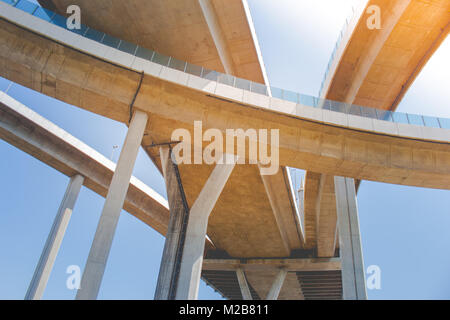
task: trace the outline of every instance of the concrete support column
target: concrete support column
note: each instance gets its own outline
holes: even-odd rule
[[[243,300],[253,300],[248,284],[245,274],[242,268],[240,268],[236,270],[236,273],[242,296]]]
[[[160,268],[154,300],[171,300],[175,299],[179,271],[181,264],[181,257],[187,224],[187,220],[189,212],[185,198],[184,191],[180,182],[178,168],[176,164],[171,161],[171,151],[167,145],[160,148],[160,156],[166,188],[170,212],[170,217]]]
[[[49,278],[66,230],[69,223],[72,212],[84,180],[84,178],[80,175],[76,175],[71,177],[67,188],[59,208],[46,242],[33,276],[25,296],[25,300],[40,300],[42,297],[46,287]]]
[[[278,274],[277,274],[272,286],[266,298],[266,300],[277,300],[287,274],[287,272],[285,269],[281,269]]]
[[[339,234],[340,252],[342,267],[342,275],[343,297],[346,300],[363,300],[367,299],[367,295],[366,291],[364,266],[361,242],[358,215],[355,187],[354,179],[341,177],[334,177],[336,197],[336,204],[338,220]]]
[[[228,157],[225,155],[223,162],[225,164],[217,164],[190,210],[182,259],[176,295],[176,300],[196,300],[198,296],[198,292],[201,275],[206,234],[209,216],[215,205],[236,163],[236,159],[233,155]]]
[[[227,42],[219,22],[218,18],[211,0],[198,0],[198,1],[203,13],[203,15],[207,24],[215,45],[221,61],[227,74],[235,75],[235,70],[233,60],[228,47]]]
[[[76,296],[76,300],[92,300],[96,299],[99,291],[107,260],[110,251],[119,217],[121,211],[123,206],[133,169],[146,126],[148,118],[146,113],[139,111],[135,111],[132,118],[127,134],[109,189],[88,258],[83,274],[80,286]]]

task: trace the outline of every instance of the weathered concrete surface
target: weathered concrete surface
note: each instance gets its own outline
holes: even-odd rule
[[[241,0],[206,0],[210,5],[212,13],[216,16],[218,31],[223,34],[224,46],[216,47],[214,39],[215,33],[209,27],[198,0],[136,0],[132,3],[120,1],[86,0],[41,0],[40,3],[45,7],[52,8],[52,4],[56,6],[58,12],[64,14],[68,5],[80,5],[83,23],[93,28],[116,37],[172,57],[214,70],[221,72],[226,71],[220,55],[225,55],[230,57],[233,74],[242,78],[264,83],[264,64],[258,57],[256,39],[253,39],[248,20]]]

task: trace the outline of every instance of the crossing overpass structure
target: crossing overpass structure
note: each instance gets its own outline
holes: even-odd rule
[[[160,273],[157,294],[158,298],[195,298],[200,274],[227,298],[277,298],[284,299],[365,298],[364,277],[358,227],[356,197],[353,179],[444,189],[450,188],[450,127],[447,119],[428,118],[361,107],[351,102],[342,103],[309,97],[282,90],[278,91],[264,85],[265,73],[244,1],[234,1],[230,8],[219,1],[199,1],[188,21],[201,21],[197,25],[199,44],[207,44],[209,57],[194,57],[187,47],[185,51],[178,44],[147,36],[137,45],[130,34],[139,34],[145,26],[134,24],[128,28],[116,28],[106,22],[124,7],[103,8],[100,2],[76,1],[88,14],[86,25],[98,27],[102,32],[83,26],[81,31],[69,31],[48,11],[42,19],[42,9],[25,10],[17,4],[15,8],[4,1],[0,3],[0,54],[2,61],[0,76],[65,102],[126,124],[130,127],[125,144],[131,152],[121,155],[126,161],[119,162],[106,197],[105,205],[85,270],[78,299],[91,299],[96,297],[114,233],[116,213],[123,206],[112,195],[123,195],[125,204],[133,153],[140,144],[165,176],[171,218],[165,224],[167,238],[161,269],[172,272]],[[194,121],[202,121],[203,129],[217,129],[227,138],[226,129],[279,129],[279,171],[274,175],[261,175],[261,166],[256,164],[196,165],[170,165],[168,144],[175,129],[184,128],[194,137]],[[308,170],[305,186],[304,212],[295,204],[287,167]],[[340,42],[349,49],[364,27],[362,22],[355,25],[349,38]],[[145,8],[144,2],[134,1],[135,5],[127,8],[125,17],[137,17],[138,8]],[[65,1],[45,1],[43,5],[61,11]],[[396,13],[387,1],[378,1],[382,11]],[[432,7],[438,12],[449,12],[444,2],[436,2]],[[173,16],[168,5],[155,11]],[[148,224],[159,231],[165,228],[148,219]],[[166,23],[183,21],[179,18],[162,19]],[[408,1],[408,7],[423,1]],[[93,15],[101,8],[103,16]],[[234,7],[235,12],[220,12]],[[422,125],[410,119],[421,119]],[[344,66],[342,57],[337,64]]]
[[[394,111],[421,70],[449,33],[450,27],[450,3],[446,1],[376,0],[356,8],[352,17],[347,20],[347,27],[343,29],[329,62],[328,68],[323,80],[319,95],[323,98],[385,110]],[[319,243],[318,256],[329,256],[334,253],[336,229],[336,208],[333,201],[333,197],[329,192],[333,193],[332,179],[315,172],[307,172],[305,176],[305,200],[306,228],[313,231],[306,237],[311,246]],[[368,27],[370,14],[374,14],[374,6],[379,7],[381,29],[372,29]],[[427,118],[418,118],[410,117],[409,122],[422,125],[429,121]],[[324,228],[317,224],[318,207],[325,218]],[[322,200],[321,193],[328,194]],[[358,187],[360,181],[356,181]]]

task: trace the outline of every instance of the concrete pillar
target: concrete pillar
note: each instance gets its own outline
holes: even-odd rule
[[[226,73],[229,74],[234,75],[235,73],[233,60],[229,50],[225,36],[220,25],[219,20],[213,6],[211,0],[198,0],[199,4],[201,8],[206,22],[215,45],[221,61]]]
[[[110,251],[119,217],[125,199],[133,169],[146,126],[148,117],[146,113],[139,111],[135,111],[132,118],[114,174],[112,179],[98,225],[81,281],[80,288],[77,293],[76,300],[92,300],[96,299],[99,291],[107,260]]]
[[[183,251],[180,271],[177,288],[176,300],[196,300],[198,296],[198,291],[201,275],[206,233],[209,216],[215,205],[236,163],[236,159],[233,155],[228,157],[225,155],[223,162],[225,164],[217,164],[190,210],[186,233],[186,237]]]
[[[160,157],[165,181],[170,213],[170,217],[160,268],[154,300],[173,300],[175,297],[179,271],[181,264],[181,257],[187,224],[187,220],[189,212],[185,198],[184,191],[179,180],[179,174],[177,165],[171,161],[171,152],[168,146],[164,146],[160,148]]]
[[[367,297],[365,282],[365,275],[363,258],[360,234],[357,205],[354,179],[341,177],[334,177],[336,197],[336,204],[338,220],[339,234],[340,252],[342,267],[342,276],[343,298],[346,300],[365,300]]]
[[[244,271],[240,268],[239,267],[236,271],[236,273],[242,296],[243,300],[253,300],[248,284]]]
[[[46,287],[49,278],[66,230],[76,201],[85,178],[80,175],[76,175],[71,177],[67,188],[59,208],[46,242],[33,276],[25,296],[25,300],[40,300],[42,297]]]
[[[266,298],[266,300],[277,300],[287,274],[287,272],[285,269],[281,269],[278,274],[277,274],[272,286]]]
[[[235,164],[234,157],[224,164],[217,164],[190,210],[187,205],[177,165],[173,163],[169,147],[163,146],[160,150],[161,160],[168,198],[170,213],[170,219],[160,268],[155,296],[155,300],[196,299],[198,294],[198,289],[201,273],[208,218]]]

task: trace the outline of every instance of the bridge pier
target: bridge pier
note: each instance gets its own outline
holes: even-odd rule
[[[341,177],[334,177],[336,197],[336,206],[338,219],[340,252],[342,267],[342,278],[343,300],[366,300],[367,296],[365,282],[365,273],[360,234],[356,196],[354,179]]]
[[[281,269],[276,276],[271,288],[268,293],[266,300],[278,300],[279,295],[281,291],[283,284],[287,274],[287,270],[283,269]]]
[[[175,299],[178,277],[181,261],[181,257],[185,236],[189,211],[181,181],[177,165],[171,161],[171,149],[167,146],[161,146],[160,153],[161,164],[165,181],[170,213],[170,217],[160,268],[154,300],[171,300]]]
[[[163,147],[160,151],[168,196],[169,200],[170,216],[169,228],[166,239],[155,296],[155,299],[166,300],[197,300],[201,275],[207,227],[209,216],[227,181],[236,163],[235,157],[230,158],[225,155],[222,164],[217,164],[199,194],[196,200],[190,209],[187,206],[178,170],[178,166],[172,162],[170,149]]]
[[[70,220],[73,209],[84,181],[84,177],[77,174],[71,178],[59,208],[46,242],[33,276],[25,296],[25,300],[40,300],[43,295],[60,247]]]
[[[148,118],[146,113],[139,111],[135,111],[132,118],[123,146],[108,192],[89,255],[83,274],[80,286],[76,296],[76,300],[93,300],[97,298],[103,276],[106,266],[107,259],[111,248],[120,213],[123,207],[133,169],[146,126]]]
[[[253,298],[251,294],[247,279],[246,278],[244,271],[241,267],[236,270],[236,274],[238,281],[243,300],[253,300]]]

